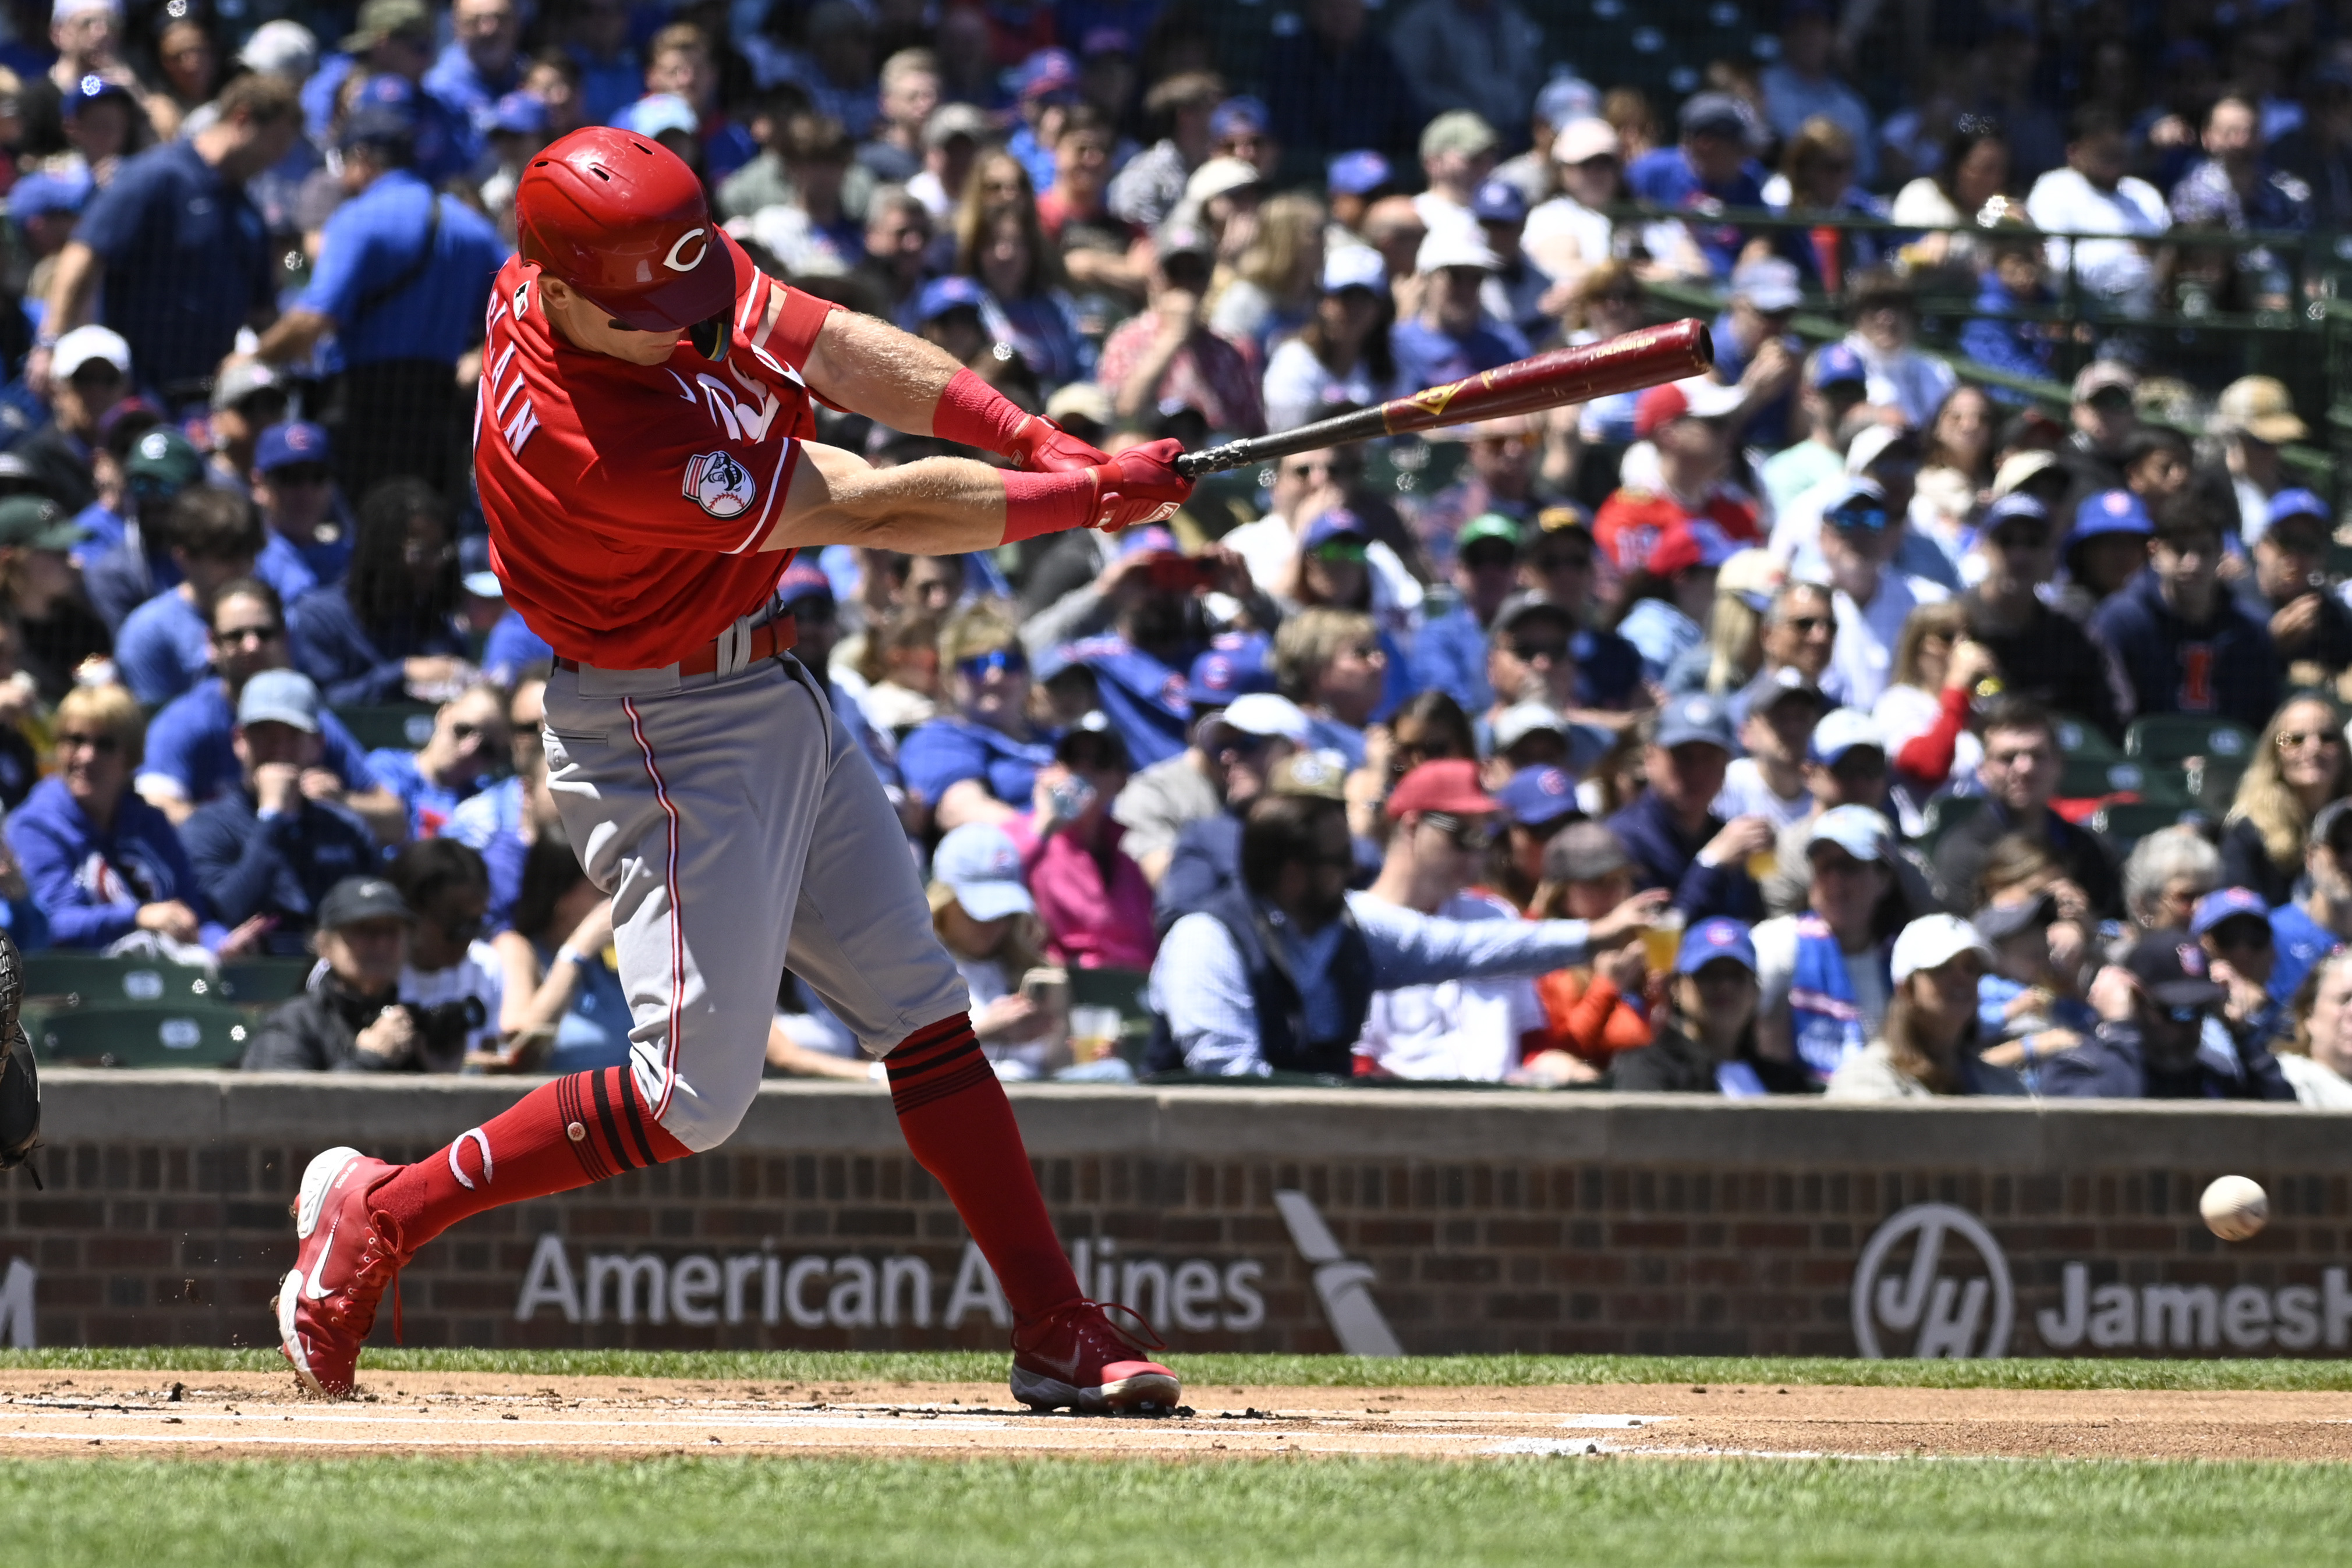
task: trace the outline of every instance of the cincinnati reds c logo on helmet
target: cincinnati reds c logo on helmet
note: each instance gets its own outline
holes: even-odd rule
[[[707,230],[698,226],[679,236],[664,257],[664,265],[671,271],[683,274],[691,271],[701,263],[709,246]],[[699,239],[701,243],[696,247],[691,257],[681,259],[680,252],[690,243]]]

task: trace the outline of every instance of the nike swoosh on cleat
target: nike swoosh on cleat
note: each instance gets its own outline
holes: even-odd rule
[[[340,1224],[340,1215],[338,1215],[321,1249],[318,1258],[303,1287],[304,1298],[312,1301],[324,1300],[329,1293],[320,1285],[321,1271],[331,1254],[335,1235]]]

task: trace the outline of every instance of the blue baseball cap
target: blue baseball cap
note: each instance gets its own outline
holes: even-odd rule
[[[543,134],[549,127],[549,108],[545,101],[535,94],[519,89],[506,94],[499,99],[491,110],[490,128],[493,131],[518,134]]]
[[[934,279],[924,285],[918,296],[914,314],[918,324],[926,324],[957,308],[981,309],[985,297],[981,287],[973,278],[958,275],[948,275]]]
[[[1239,696],[1253,693],[1272,693],[1277,685],[1266,661],[1270,646],[1262,635],[1232,639],[1230,645],[1214,647],[1196,657],[1191,667],[1184,696],[1197,714],[1205,710],[1223,708]]]
[[[1574,778],[1561,768],[1549,765],[1519,768],[1494,796],[1505,820],[1513,825],[1541,830],[1580,813]]]
[[[1696,694],[1674,697],[1661,708],[1655,743],[1666,748],[1687,743],[1702,743],[1716,746],[1728,754],[1738,750],[1731,720],[1724,703],[1709,694]]]
[[[86,173],[41,171],[23,177],[11,190],[8,196],[8,214],[21,223],[38,216],[79,213],[93,193],[93,183]]]
[[[1748,924],[1727,917],[1713,917],[1698,923],[1686,933],[1676,957],[1675,974],[1695,975],[1708,964],[1723,959],[1737,963],[1752,976],[1757,972],[1758,963]]]
[[[115,98],[129,105],[136,102],[126,86],[92,72],[80,77],[72,88],[60,95],[60,111],[62,119],[72,120],[87,105],[109,98]]]
[[[2271,907],[2258,894],[2245,887],[2236,886],[2221,889],[2204,895],[2194,907],[2189,928],[2191,936],[2201,937],[2223,923],[2232,918],[2250,917],[2268,923]]]
[[[2013,491],[1994,500],[1987,509],[1979,526],[1979,535],[1989,535],[2004,521],[2021,519],[2047,524],[2050,517],[2048,505],[2024,491]]]
[[[1300,549],[1304,551],[1310,551],[1333,539],[1347,538],[1370,542],[1371,537],[1369,529],[1360,516],[1350,508],[1339,507],[1326,511],[1310,523],[1301,537]]]
[[[1529,208],[1525,194],[1518,186],[1507,180],[1490,179],[1481,184],[1474,193],[1471,208],[1474,215],[1481,222],[1524,223]]]
[[[962,825],[942,837],[933,854],[932,878],[949,887],[964,911],[975,920],[986,921],[1035,911],[1035,903],[1023,881],[1020,854],[1011,837],[993,824],[975,822]]]
[[[1601,90],[1591,81],[1570,74],[1553,77],[1537,94],[1532,111],[1534,118],[1539,119],[1557,131],[1573,120],[1597,115],[1601,102]]]
[[[836,598],[831,580],[812,561],[797,558],[778,581],[775,591],[776,600],[781,606],[790,609],[821,596],[831,604]]]
[[[1850,383],[1865,386],[1868,379],[1866,368],[1856,351],[1843,342],[1834,342],[1823,346],[1814,353],[1807,368],[1807,385],[1817,391],[1834,384]]]
[[[323,465],[330,461],[329,434],[319,424],[304,421],[289,421],[267,427],[257,440],[255,467],[265,474],[298,465]]]
[[[2273,527],[2290,517],[2309,517],[2319,520],[2324,527],[2333,527],[2333,512],[2316,494],[2305,488],[2297,487],[2280,491],[2269,498],[2266,509],[2266,522]]]
[[[1077,61],[1067,50],[1051,47],[1036,50],[1013,69],[1009,85],[1014,96],[1026,102],[1061,95],[1075,95],[1079,76]]]
[[[413,138],[418,128],[420,113],[415,87],[402,76],[383,74],[369,78],[352,97],[337,137],[338,147],[348,147],[371,142],[399,141]]]
[[[1260,99],[1250,95],[1237,95],[1223,101],[1213,110],[1209,127],[1212,141],[1222,141],[1240,131],[1263,135],[1270,126],[1270,115],[1266,106]]]
[[[1362,197],[1391,182],[1392,170],[1387,159],[1378,152],[1368,150],[1357,150],[1335,155],[1327,163],[1327,189],[1332,193]]]
[[[1822,510],[1823,526],[1883,532],[1891,523],[1885,489],[1872,479],[1848,478],[1832,492]]]
[[[2153,522],[2139,497],[2126,489],[2111,489],[2090,497],[2077,507],[2068,536],[2069,544],[2106,534],[2126,534],[2146,538],[2154,535]]]

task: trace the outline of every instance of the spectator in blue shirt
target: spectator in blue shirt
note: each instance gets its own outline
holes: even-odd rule
[[[418,87],[434,63],[434,18],[424,0],[367,0],[359,10],[356,29],[340,42],[343,52],[327,57],[301,86],[300,96],[308,134],[321,145],[332,141],[346,84],[353,74],[373,81],[393,77],[406,84],[417,113],[416,167],[425,178],[436,182],[465,171],[471,162],[472,128],[467,117]]]
[[[306,363],[321,339],[333,335],[332,368],[341,369],[346,406],[339,475],[348,494],[361,497],[387,477],[414,474],[444,489],[455,482],[456,361],[478,341],[489,290],[506,250],[490,221],[453,196],[438,195],[414,166],[418,117],[414,103],[374,100],[373,80],[341,129],[341,185],[349,199],[325,222],[310,286],[263,336],[256,351],[265,362]],[[469,0],[509,17],[508,0]]]
[[[2010,319],[2015,314],[2044,311],[2053,303],[2047,282],[2042,242],[2032,238],[2002,237],[1996,229],[1990,265],[1982,274],[1975,308],[1982,313],[1963,325],[1958,343],[1962,353],[1981,364],[2013,375],[2045,380],[2053,378],[2054,343],[2049,323]],[[2005,402],[2023,404],[2023,394],[1989,387],[1988,393]]]
[[[124,620],[117,639],[116,660],[125,683],[143,705],[159,705],[190,689],[209,665],[211,613],[219,591],[229,582],[254,576],[255,559],[262,542],[262,528],[251,501],[233,492],[198,485],[175,498],[169,521],[168,549],[183,580],[142,604]]]
[[[173,403],[199,398],[243,326],[262,326],[274,307],[278,274],[262,216],[243,191],[244,181],[282,159],[302,130],[293,89],[280,78],[251,73],[232,82],[215,100],[216,117],[189,138],[155,147],[129,160],[92,202],[51,273],[45,338],[52,345],[59,333],[89,320],[102,296],[105,320],[127,340],[141,377]],[[39,353],[27,373],[37,382],[46,379],[47,366]]]
[[[238,701],[232,744],[241,770],[240,788],[225,792],[193,814],[180,831],[200,885],[226,922],[262,918],[270,922],[261,950],[288,956],[305,954],[321,900],[340,880],[373,870],[381,855],[365,824],[342,808],[308,796],[303,779],[322,761],[321,715],[317,687],[300,674],[282,670],[263,673],[247,683]]]
[[[1037,770],[1052,762],[1052,734],[1031,719],[1029,667],[1015,625],[1001,609],[982,601],[951,615],[940,636],[941,675],[953,712],[920,724],[905,737],[898,760],[909,799],[941,833],[973,821],[999,824],[1028,809]]]
[[[236,782],[239,773],[232,744],[236,708],[245,685],[259,673],[288,668],[288,644],[282,602],[267,584],[250,578],[220,588],[212,606],[210,656],[215,673],[163,707],[147,729],[143,759],[133,779],[138,794],[175,823],[184,822],[194,809]],[[406,831],[405,807],[377,782],[356,739],[331,712],[320,711],[321,759],[302,777],[305,795],[350,809],[387,841],[397,841]]]
[[[39,784],[7,821],[6,835],[58,946],[97,950],[143,932],[164,953],[202,946],[225,957],[251,950],[267,924],[251,920],[233,933],[219,923],[169,821],[128,789],[132,770],[139,763],[144,721],[135,698],[123,687],[110,686],[75,687],[59,705],[56,716],[58,772]]]
[[[1750,121],[1746,108],[1728,93],[1709,90],[1695,94],[1680,108],[1678,146],[1656,149],[1636,160],[1627,171],[1628,185],[1635,199],[1670,209],[1692,209],[1706,205],[1737,208],[1762,207],[1761,171],[1748,154]],[[1689,225],[1691,236],[1717,277],[1727,277],[1738,261],[1745,236],[1736,225],[1694,222]]]
[[[289,602],[318,586],[340,581],[347,571],[353,546],[348,530],[338,517],[328,434],[320,426],[303,420],[275,423],[260,433],[247,482],[266,531],[255,571]]]
[[[436,715],[432,735],[421,749],[380,748],[368,754],[368,765],[378,779],[408,806],[410,835],[418,840],[438,837],[449,827],[459,805],[492,786],[494,770],[505,767],[510,753],[509,724],[505,696],[497,687],[478,684],[442,706]]]
[[[342,583],[312,591],[290,606],[293,664],[320,684],[331,706],[386,703],[445,690],[466,677],[465,644],[454,620],[459,591],[457,550],[448,507],[425,480],[407,477],[385,481],[363,499],[350,572]]]
[[[2319,959],[2345,946],[2352,927],[2352,800],[2336,800],[2323,807],[2312,821],[2305,850],[2305,890],[2299,898],[2276,904],[2268,914],[2275,953],[2267,989],[2273,1002],[2289,1006]]]
[[[567,47],[581,73],[581,113],[587,123],[608,123],[642,91],[643,64],[631,43],[631,8],[626,0],[582,0],[569,9],[570,27]]]
[[[170,517],[178,496],[204,479],[204,459],[176,428],[155,423],[136,435],[122,464],[127,498],[133,513],[120,544],[101,554],[85,569],[85,588],[92,608],[117,635],[129,614],[157,593],[179,585],[181,572],[170,555]]]
[[[2266,627],[2239,606],[2218,580],[2225,526],[2209,502],[2194,490],[2160,500],[2153,511],[2155,532],[2148,545],[2149,569],[2098,608],[2091,628],[2116,654],[2134,694],[2137,714],[2212,714],[2259,732],[2278,706],[2282,673]]]
[[[1488,277],[1499,270],[1500,262],[1466,214],[1460,225],[1442,224],[1423,237],[1417,253],[1415,271],[1426,280],[1426,298],[1419,314],[1399,321],[1391,332],[1399,385],[1416,388],[1445,384],[1526,356],[1528,347],[1516,327],[1488,316],[1481,306],[1481,292]]]
[[[519,86],[526,61],[518,49],[521,21],[513,0],[455,0],[450,15],[453,37],[423,79],[424,90],[451,109],[465,114],[477,139],[487,133],[490,113],[498,99]]]
[[[1748,857],[1774,846],[1774,825],[1764,816],[1743,816],[1726,822],[1711,811],[1737,743],[1728,715],[1721,700],[1700,694],[1677,696],[1642,722],[1647,790],[1606,823],[1633,858],[1643,887],[1670,889],[1673,904],[1691,924],[1716,915],[1753,921],[1762,915],[1761,893],[1745,868]]]

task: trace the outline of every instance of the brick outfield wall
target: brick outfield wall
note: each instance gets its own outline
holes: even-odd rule
[[[1943,1113],[1811,1107],[1727,1124],[1719,1107],[1594,1097],[1500,1107],[1488,1096],[1206,1092],[1207,1098],[1016,1095],[1039,1176],[1066,1245],[1085,1243],[1095,1291],[1144,1298],[1177,1349],[1341,1349],[1276,1192],[1304,1192],[1347,1257],[1370,1268],[1370,1295],[1404,1350],[1853,1354],[1856,1260],[1881,1222],[1920,1203],[1954,1205],[1990,1228],[2016,1284],[2011,1354],[2050,1354],[2036,1316],[2065,1310],[2066,1265],[2079,1262],[2078,1290],[2128,1284],[2131,1312],[2160,1322],[2067,1354],[2281,1354],[2310,1311],[2352,1333],[2352,1292],[2326,1271],[2352,1266],[2352,1119],[2278,1113]],[[878,1093],[772,1094],[729,1149],[471,1219],[426,1249],[403,1277],[405,1343],[421,1345],[889,1348],[1002,1345],[952,1207],[900,1148]],[[0,1179],[0,1272],[17,1260],[35,1270],[40,1344],[271,1343],[267,1303],[294,1251],[287,1205],[315,1148],[347,1139],[387,1157],[421,1158],[439,1146],[415,1129],[474,1125],[513,1092],[452,1093],[421,1105],[348,1092],[258,1113],[213,1079],[133,1106],[95,1074],[53,1088],[41,1192],[20,1172]],[[2197,1193],[2224,1169],[2264,1181],[2273,1220],[2255,1242],[2224,1247],[2198,1220]],[[1929,1322],[1958,1319],[1984,1268],[1965,1244],[1947,1235]],[[1898,1325],[1912,1244],[1896,1247],[1877,1287]],[[666,1322],[653,1322],[649,1258],[660,1259]],[[515,1314],[528,1279],[542,1302],[527,1322]],[[1890,1354],[1908,1354],[1905,1333],[1881,1323]],[[2342,1354],[2321,1322],[2309,1349]]]

